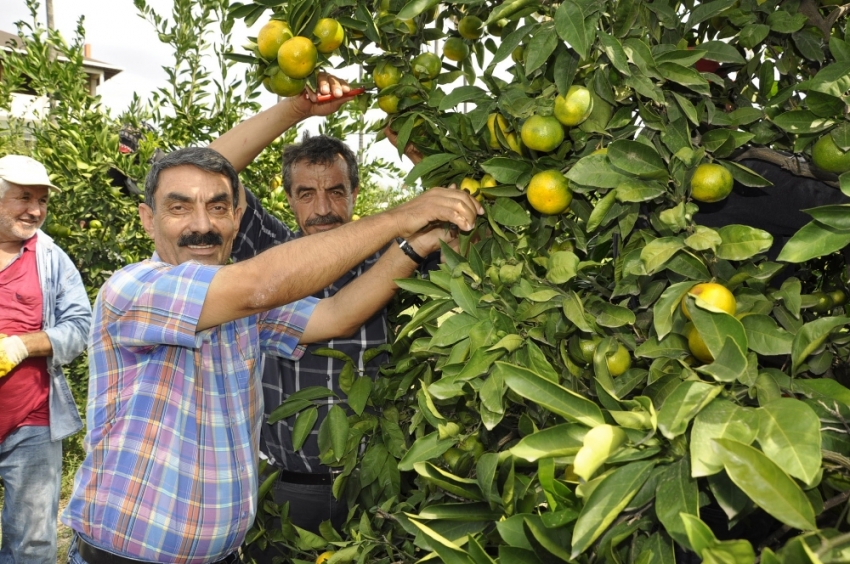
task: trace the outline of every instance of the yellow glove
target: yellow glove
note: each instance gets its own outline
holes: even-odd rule
[[[17,336],[8,337],[4,335],[0,334],[0,378],[4,377],[10,373],[17,365],[28,357],[28,351],[21,339]]]

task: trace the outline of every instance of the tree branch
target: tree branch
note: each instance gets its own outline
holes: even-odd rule
[[[821,181],[835,188],[839,188],[839,184],[835,175],[829,173],[825,173],[812,166],[806,161],[794,155],[787,155],[771,149],[760,147],[750,147],[740,154],[735,156],[733,160],[738,161],[749,159],[757,159],[772,163],[796,175],[816,179]]]

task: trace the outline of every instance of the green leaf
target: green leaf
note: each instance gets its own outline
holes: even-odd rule
[[[563,284],[575,277],[580,260],[575,254],[569,251],[558,251],[549,256],[546,279],[553,284]]]
[[[443,439],[439,439],[438,432],[435,431],[416,440],[398,463],[398,469],[402,471],[408,471],[413,470],[415,463],[426,461],[439,457],[456,443],[455,438]]]
[[[404,20],[411,19],[439,4],[440,0],[411,0],[399,11],[396,17],[399,19]]]
[[[456,159],[457,155],[450,153],[441,153],[430,155],[426,157],[412,168],[405,181],[408,185],[413,185],[417,179],[430,173]]]
[[[714,252],[723,240],[719,233],[713,229],[706,227],[697,225],[693,234],[687,237],[684,242],[689,248],[699,251],[712,250]]]
[[[497,469],[499,462],[499,453],[488,452],[483,454],[478,461],[476,465],[476,476],[477,482],[484,496],[485,501],[491,499]]]
[[[531,221],[527,211],[515,201],[508,198],[499,198],[491,208],[489,212],[495,221],[502,225],[513,227],[529,225]]]
[[[813,217],[816,221],[828,227],[841,231],[850,231],[850,204],[844,204],[842,205],[832,205],[802,210]]]
[[[501,372],[506,385],[520,396],[532,401],[554,413],[573,421],[592,427],[603,424],[604,420],[602,413],[598,405],[576,393],[550,381],[525,368],[498,361],[495,369]]]
[[[481,492],[475,480],[459,477],[441,469],[429,462],[418,462],[413,465],[415,471],[425,480],[457,496],[476,501],[483,500]]]
[[[287,402],[299,400],[311,400],[322,399],[330,397],[337,397],[333,391],[321,386],[309,386],[311,387],[304,388],[294,393],[287,398]]]
[[[701,554],[709,548],[717,544],[717,540],[712,531],[706,524],[695,515],[687,514],[681,515],[685,530],[689,540],[690,545],[697,554]]]
[[[741,55],[733,46],[723,41],[708,41],[700,44],[699,49],[706,52],[703,58],[722,63],[740,64],[742,65],[746,63],[745,59]]]
[[[701,477],[715,474],[723,469],[722,463],[716,456],[713,449],[711,440],[717,438],[729,438],[748,445],[755,439],[758,429],[758,417],[753,409],[740,407],[725,398],[714,398],[694,419],[689,442],[693,477]]]
[[[584,427],[574,424],[568,423],[558,425],[535,432],[526,436],[510,449],[511,455],[533,462],[541,459],[553,457],[570,456],[575,454],[580,450],[584,436],[588,430]]]
[[[751,24],[743,27],[739,34],[739,41],[742,46],[749,49],[753,48],[764,40],[770,32],[769,26],[761,24]]]
[[[444,97],[442,98],[438,107],[439,111],[446,111],[462,103],[469,102],[478,103],[489,99],[487,92],[480,88],[475,86],[461,86],[454,89]]]
[[[682,240],[676,237],[662,237],[651,240],[641,251],[640,257],[648,274],[653,274],[661,269],[661,267],[675,255],[684,246]]]
[[[570,556],[569,551],[561,545],[562,536],[544,526],[540,520],[529,517],[524,518],[524,529],[529,540],[535,548],[535,552],[544,559],[554,556],[561,562],[570,562]]]
[[[542,66],[550,57],[559,43],[558,36],[551,32],[551,27],[545,25],[536,31],[526,47],[525,72],[527,76]]]
[[[471,558],[457,545],[444,537],[429,527],[412,519],[409,521],[424,533],[428,537],[430,545],[437,554],[442,562],[446,564],[474,564]]]
[[[417,278],[405,278],[393,280],[397,285],[404,290],[412,293],[431,297],[440,298],[448,297],[449,293],[439,287],[431,281]]]
[[[636,141],[624,140],[617,140],[608,146],[607,158],[617,169],[641,178],[652,179],[666,179],[668,175],[667,168],[659,155],[652,147]]]
[[[684,433],[689,423],[703,408],[723,390],[722,386],[710,384],[699,381],[686,381],[679,384],[676,388],[664,401],[658,415],[658,428],[664,436],[671,440]]]
[[[717,310],[711,312],[712,306],[698,298],[696,300],[690,295],[686,298],[688,311],[697,330],[714,358],[718,358],[725,344],[727,338],[731,338],[742,352],[749,350],[746,333],[741,322],[727,313]]]
[[[304,443],[312,430],[315,423],[318,418],[318,408],[315,406],[299,413],[293,426],[292,434],[293,450],[297,451],[301,449]]]
[[[837,230],[821,223],[814,221],[807,224],[794,234],[779,254],[777,260],[794,263],[804,262],[822,256],[827,255],[842,249],[850,243],[850,231]]]
[[[504,157],[494,157],[481,164],[482,169],[493,176],[500,184],[515,184],[521,178],[531,172],[532,168],[528,162],[523,160],[512,159]]]
[[[741,322],[746,332],[749,348],[762,355],[781,355],[790,354],[793,339],[793,335],[778,326],[770,316],[753,314],[742,317]]]
[[[621,44],[617,38],[607,34],[603,31],[599,30],[597,34],[601,46],[613,66],[623,75],[628,76],[631,74],[631,69],[629,68],[627,56]]]
[[[450,286],[452,297],[465,313],[477,318],[478,316],[478,303],[481,297],[480,293],[474,290],[469,286],[465,277],[460,277],[456,278],[452,278],[450,282]]]
[[[334,452],[334,456],[337,461],[341,459],[344,454],[349,432],[349,424],[347,416],[343,408],[339,405],[335,405],[330,408],[325,421],[329,426],[330,432],[330,436]]]
[[[273,424],[281,420],[289,417],[309,407],[314,405],[312,401],[297,398],[293,400],[289,398],[271,413],[268,418],[268,423]]]
[[[664,291],[653,307],[653,320],[656,332],[661,340],[672,331],[673,323],[673,314],[680,306],[682,298],[686,295],[695,284],[696,281],[686,281],[673,284]]]
[[[686,87],[698,93],[706,95],[710,93],[708,82],[699,72],[694,69],[670,62],[658,64],[657,68],[660,75],[667,80]]]
[[[488,503],[451,503],[431,505],[421,510],[416,516],[418,519],[429,520],[470,521],[494,521],[498,520],[503,516],[502,512],[491,509]]]
[[[445,319],[439,327],[431,340],[431,346],[438,347],[443,347],[451,345],[469,336],[469,329],[478,322],[478,319],[466,313],[458,313]]]
[[[361,487],[367,487],[378,479],[382,468],[386,464],[389,453],[385,446],[379,443],[369,447],[364,454],[361,460],[360,467],[360,479]]]
[[[716,253],[718,257],[727,260],[745,260],[769,249],[773,242],[773,237],[768,232],[743,225],[727,225],[717,230],[723,242],[718,247]]]
[[[571,181],[580,185],[601,188],[615,188],[621,184],[628,181],[633,180],[633,178],[613,169],[606,155],[589,155],[582,158],[564,175]]]
[[[795,375],[800,371],[802,365],[806,358],[818,349],[826,340],[831,332],[838,327],[844,326],[850,322],[850,317],[825,317],[805,324],[797,331],[792,344],[792,374]]]
[[[696,4],[690,12],[690,15],[686,24],[686,30],[690,30],[701,22],[708,20],[734,4],[734,0],[716,0],[711,2]],[[703,48],[702,44],[699,48]]]
[[[691,477],[690,465],[687,457],[683,457],[677,462],[669,466],[659,478],[656,490],[655,511],[659,520],[671,537],[687,548],[691,548],[687,536],[681,514],[699,515],[699,492],[696,480]]]
[[[583,59],[587,58],[589,46],[589,42],[584,25],[585,17],[577,2],[572,1],[568,1],[561,4],[555,14],[554,22],[556,31],[559,37],[568,43],[579,55]]]
[[[821,444],[820,421],[813,409],[800,400],[789,398],[777,398],[757,410],[759,417],[759,426],[758,439],[762,450],[768,457],[787,473],[807,484],[813,483],[821,468]]]
[[[571,556],[574,560],[583,552],[601,535],[628,504],[640,488],[648,478],[654,466],[655,461],[642,461],[625,465],[617,469],[602,480],[589,496],[576,522],[572,537],[572,552]]]
[[[633,179],[617,185],[616,192],[616,199],[621,202],[643,202],[652,200],[665,194],[667,191],[665,186],[656,182],[650,182]]]
[[[767,22],[773,32],[788,34],[798,31],[804,26],[807,20],[807,15],[800,13],[792,14],[784,10],[778,10],[768,15]]]
[[[814,510],[808,498],[793,479],[783,472],[781,468],[755,448],[730,439],[714,439],[717,453],[732,481],[758,505],[775,518],[788,526],[803,530],[817,530]]]
[[[367,403],[372,390],[373,383],[370,377],[360,377],[355,380],[348,394],[348,405],[357,415],[361,415]]]
[[[636,358],[683,358],[689,354],[689,350],[686,338],[678,333],[668,334],[664,339],[659,340],[655,334],[635,349],[634,354]]]
[[[592,332],[592,329],[586,319],[583,304],[580,297],[574,291],[570,290],[567,293],[562,303],[562,307],[566,318],[582,331],[587,332]]]
[[[791,110],[775,117],[773,121],[778,127],[790,133],[797,134],[808,134],[821,132],[829,128],[835,124],[834,120],[820,117],[808,110]]]
[[[634,312],[627,308],[606,303],[601,303],[599,306],[601,310],[597,318],[597,322],[600,326],[612,328],[616,328],[626,325],[634,325],[636,318]]]
[[[712,376],[718,382],[732,382],[743,379],[748,369],[749,364],[744,352],[732,338],[726,338],[720,353],[711,364],[701,366],[696,369],[698,372]]]

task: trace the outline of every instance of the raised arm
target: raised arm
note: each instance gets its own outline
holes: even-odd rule
[[[346,95],[350,88],[346,82],[326,73],[320,73],[318,80],[319,94],[332,94],[335,98],[326,102],[318,102],[316,93],[308,89],[298,96],[286,98],[270,108],[240,123],[217,139],[209,146],[229,160],[237,172],[241,172],[258,156],[261,151],[292,126],[311,116],[326,116],[336,111],[347,101],[352,99]]]
[[[347,224],[330,231],[313,235],[277,246],[252,259],[223,267],[215,275],[205,298],[197,329],[202,330],[229,321],[271,309],[308,296],[331,283],[343,274],[382,248],[396,237],[409,237],[427,227],[446,222],[454,224],[463,230],[473,229],[476,215],[483,213],[483,208],[464,191],[434,188],[412,200],[391,210]]]

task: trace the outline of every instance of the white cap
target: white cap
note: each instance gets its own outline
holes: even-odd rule
[[[29,157],[20,155],[8,155],[0,158],[0,178],[14,184],[25,186],[45,186],[58,192],[61,190],[51,183],[45,167],[37,161]]]

